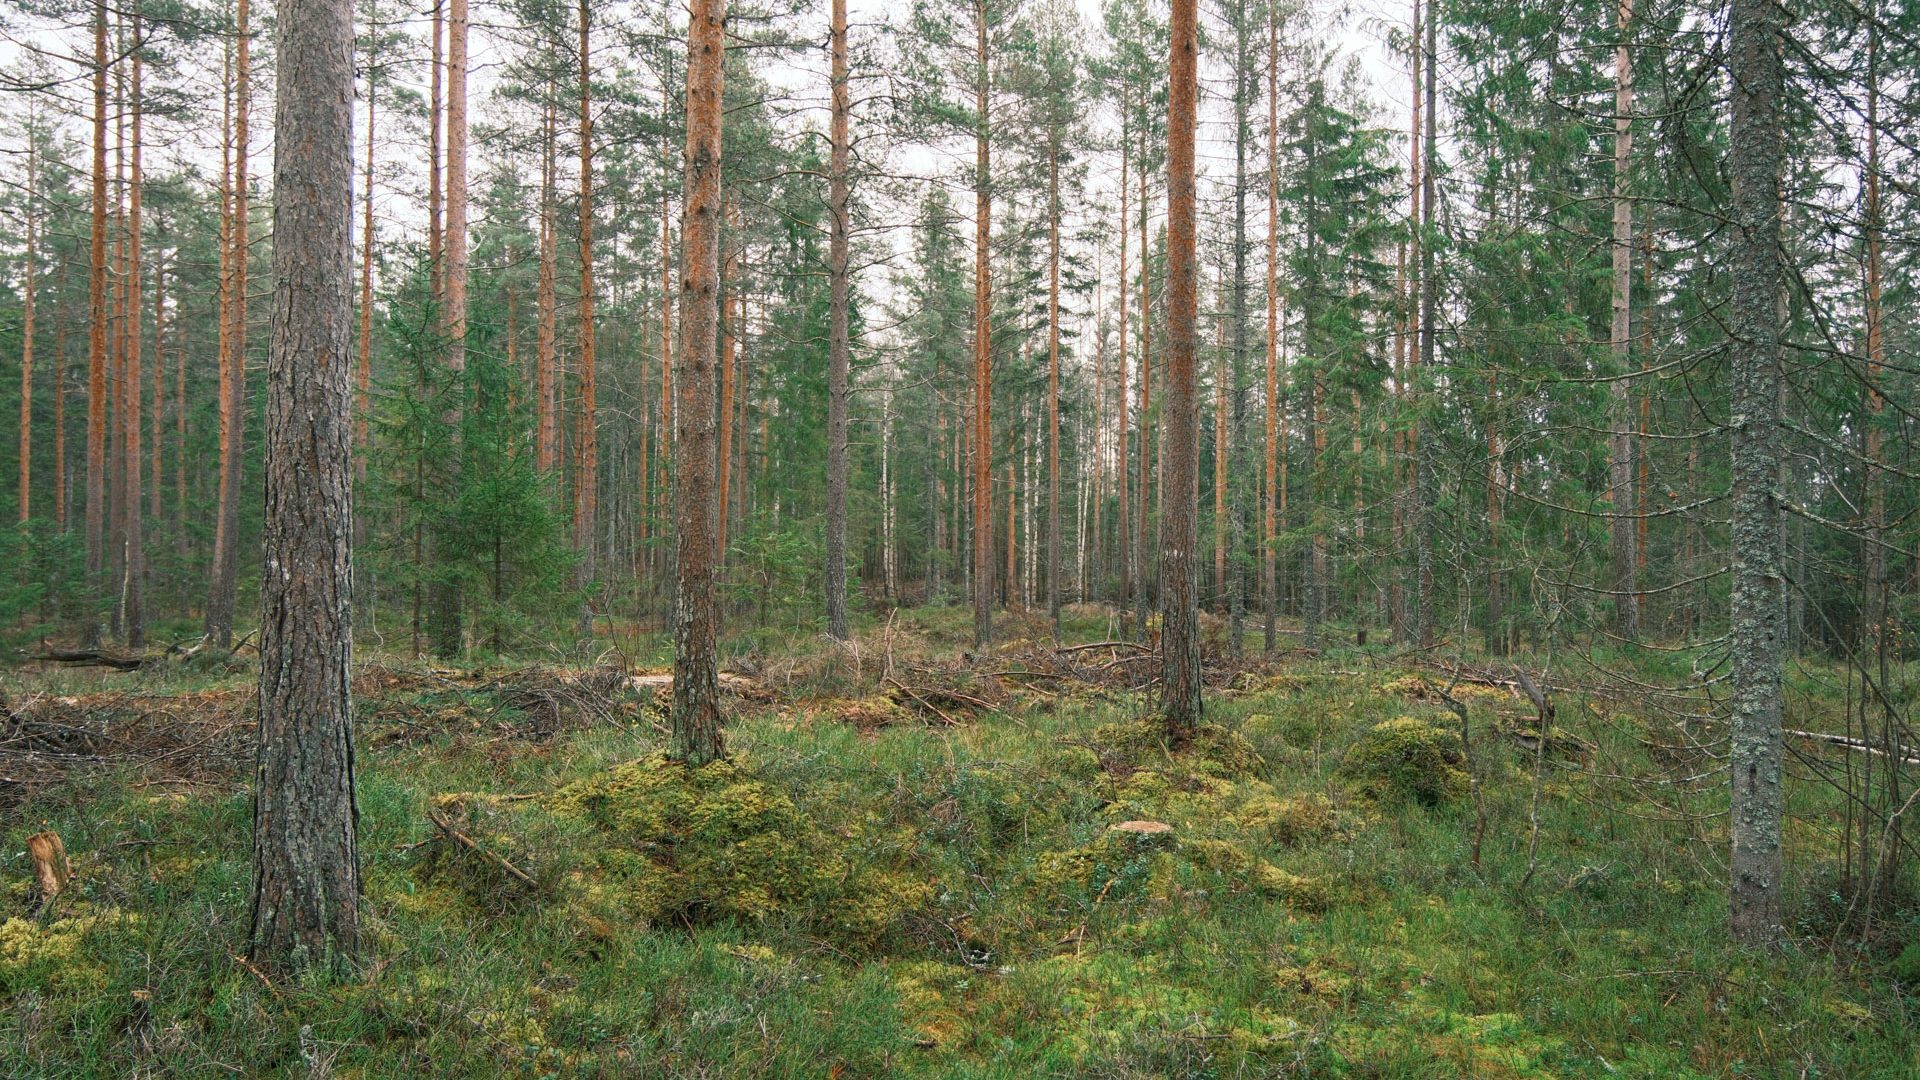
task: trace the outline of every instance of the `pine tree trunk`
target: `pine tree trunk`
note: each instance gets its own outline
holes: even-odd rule
[[[1780,936],[1782,876],[1782,663],[1787,626],[1782,517],[1777,488],[1783,449],[1779,411],[1782,266],[1780,258],[1784,12],[1776,0],[1733,0],[1729,25],[1728,70],[1732,85],[1729,171],[1733,194],[1732,294],[1730,332],[1732,603],[1729,643],[1733,664],[1729,761],[1731,784],[1730,930],[1737,941],[1751,945],[1770,945]]]
[[[832,119],[829,182],[829,263],[830,283],[825,580],[828,634],[843,641],[849,638],[846,571],[847,551],[849,340],[848,150],[850,101],[848,76],[846,0],[832,0],[830,34]]]
[[[364,191],[362,202],[359,317],[358,366],[356,378],[354,478],[356,490],[364,489],[366,482],[366,465],[371,449],[369,434],[371,414],[373,281],[376,233],[373,214],[375,170],[377,84],[372,72],[379,55],[368,56]],[[363,515],[358,515],[355,527],[355,546],[360,548],[367,540],[367,528]]]
[[[1168,741],[1178,749],[1189,743],[1202,711],[1196,579],[1198,472],[1198,416],[1195,389],[1197,314],[1195,131],[1197,105],[1197,0],[1172,0],[1168,146],[1168,355],[1165,428],[1166,444],[1161,597],[1164,719]]]
[[[38,142],[37,124],[30,124],[28,130],[28,151],[25,217],[25,251],[23,263],[20,425],[19,435],[18,520],[23,526],[31,519],[31,449],[35,312],[36,216],[32,201],[38,190],[37,152]]]
[[[1138,174],[1138,207],[1140,276],[1138,411],[1138,448],[1134,506],[1135,513],[1133,546],[1137,554],[1136,624],[1143,639],[1149,640],[1148,613],[1152,597],[1148,586],[1156,576],[1148,572],[1150,547],[1149,538],[1150,473],[1153,461],[1150,414],[1151,400],[1151,328],[1150,300],[1151,245],[1148,232],[1149,211],[1146,140],[1150,127],[1146,120],[1148,109],[1145,87],[1140,95],[1142,149]]]
[[[1639,635],[1636,536],[1635,448],[1631,428],[1631,401],[1627,376],[1631,361],[1631,297],[1632,209],[1629,195],[1633,97],[1628,39],[1632,17],[1632,0],[1619,0],[1615,82],[1615,117],[1612,240],[1611,351],[1614,363],[1609,391],[1610,461],[1613,621],[1614,634],[1629,641]]]
[[[141,28],[137,14],[134,18],[130,105],[131,131],[125,296],[123,323],[125,390],[120,406],[124,425],[124,542],[123,630],[126,646],[135,653],[145,649],[146,639],[142,474],[144,455],[143,402],[144,386],[141,319],[144,298],[141,254],[143,198],[142,151],[143,127],[143,70]]]
[[[1415,422],[1413,427],[1415,587],[1410,618],[1412,645],[1420,648],[1432,642],[1433,533],[1436,501],[1432,439],[1427,429],[1426,414],[1435,353],[1434,341],[1438,288],[1431,235],[1433,220],[1437,96],[1437,18],[1428,18],[1425,28],[1425,133],[1421,182],[1421,291],[1418,371],[1414,379]]]
[[[557,388],[555,374],[557,330],[555,189],[556,185],[555,143],[557,138],[554,96],[558,89],[549,83],[543,131],[538,280],[536,288],[537,324],[535,371],[536,425],[536,467],[544,474],[551,475],[560,462],[557,411]]]
[[[1279,319],[1278,258],[1279,217],[1278,88],[1279,55],[1278,44],[1279,11],[1277,5],[1269,7],[1268,76],[1268,143],[1266,277],[1267,318],[1265,446],[1265,486],[1262,573],[1264,650],[1270,653],[1276,648],[1278,595],[1276,564],[1278,483],[1277,460],[1280,450],[1277,439],[1280,404],[1279,340],[1282,330]]]
[[[991,438],[992,368],[990,267],[991,217],[988,20],[985,0],[976,0],[977,64],[975,75],[975,138],[976,160],[975,191],[975,287],[972,434],[973,576],[974,632],[976,650],[985,650],[991,646],[993,596]]]
[[[580,0],[578,9],[579,113],[579,306],[579,348],[581,408],[578,434],[581,471],[578,488],[580,500],[576,516],[576,542],[581,559],[576,572],[583,588],[598,580],[597,556],[599,463],[597,433],[597,374],[593,245],[593,140],[591,102],[590,9],[587,0]],[[591,632],[591,605],[583,613],[583,631]]]
[[[84,638],[89,647],[97,647],[100,637],[99,615],[105,589],[106,550],[105,517],[107,333],[107,166],[106,162],[108,49],[106,0],[96,0],[94,27],[94,91],[92,183],[89,278],[89,354],[86,521],[88,596]]]
[[[231,648],[238,564],[239,498],[242,481],[246,393],[245,386],[248,237],[248,153],[250,98],[250,36],[248,0],[239,0],[236,9],[234,144],[232,198],[228,246],[227,303],[222,312],[226,337],[220,405],[221,442],[219,495],[212,572],[205,624],[208,636],[220,648]]]
[[[444,269],[441,280],[440,333],[445,341],[445,366],[449,376],[446,400],[441,411],[441,422],[449,430],[453,445],[446,475],[450,493],[459,485],[461,428],[465,413],[469,251],[468,246],[468,126],[469,0],[449,0],[446,20],[444,229],[443,244]],[[435,578],[429,594],[428,637],[433,654],[443,659],[459,656],[464,646],[464,599],[458,582],[445,578]]]
[[[1129,308],[1128,255],[1129,229],[1128,202],[1131,190],[1128,173],[1130,140],[1127,122],[1129,112],[1122,101],[1120,110],[1122,127],[1120,146],[1122,173],[1120,185],[1120,265],[1117,294],[1118,342],[1116,369],[1116,398],[1115,421],[1117,442],[1115,486],[1118,494],[1116,509],[1120,573],[1117,605],[1124,613],[1130,604],[1134,580],[1134,554],[1131,544],[1131,519],[1129,497],[1131,482],[1131,464],[1129,444],[1127,329]]]
[[[263,607],[254,825],[255,866],[250,939],[253,962],[281,968],[338,965],[357,951],[359,877],[351,720],[352,172],[353,30],[351,0],[284,0],[277,9],[279,36],[275,127],[273,324],[269,345],[266,428]]]
[[[687,125],[682,312],[683,343],[676,388],[675,518],[678,528],[677,585],[675,594],[672,740],[674,757],[694,767],[726,756],[716,669],[718,618],[715,593],[716,520],[715,368],[719,326],[719,269],[722,96],[725,0],[693,0],[688,33]]]
[[[1059,282],[1060,248],[1059,221],[1061,210],[1059,195],[1059,162],[1062,152],[1057,126],[1050,141],[1048,167],[1049,237],[1048,355],[1048,506],[1046,574],[1049,615],[1055,644],[1060,641],[1061,618],[1060,559],[1060,425],[1059,408],[1060,386]]]

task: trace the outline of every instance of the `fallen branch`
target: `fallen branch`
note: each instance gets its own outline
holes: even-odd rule
[[[453,842],[485,858],[527,885],[538,887],[537,881],[530,875],[496,853],[487,849],[455,827],[437,812],[429,811],[427,815],[430,821]]]
[[[1152,651],[1149,646],[1136,642],[1117,640],[1083,644],[1055,649],[1056,654],[1062,655],[1104,648],[1128,648],[1146,651]]]
[[[1788,736],[1803,738],[1845,747],[1852,750],[1884,757],[1893,757],[1888,751],[1874,746],[1864,740],[1834,734],[1810,731],[1789,729],[1782,732]],[[1920,766],[1920,758],[1901,756],[1898,760],[1904,765]]]

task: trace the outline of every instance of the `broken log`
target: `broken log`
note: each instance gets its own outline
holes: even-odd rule
[[[30,835],[26,841],[35,876],[33,906],[35,910],[43,910],[55,900],[71,880],[72,872],[62,839],[51,830]]]

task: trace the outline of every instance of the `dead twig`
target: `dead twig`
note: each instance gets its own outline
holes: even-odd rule
[[[487,849],[455,827],[451,822],[435,811],[429,811],[427,815],[430,821],[453,842],[479,855],[529,886],[539,887],[536,879],[498,854]]]

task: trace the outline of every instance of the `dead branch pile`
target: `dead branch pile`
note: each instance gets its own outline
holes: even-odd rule
[[[0,807],[17,806],[37,790],[59,782],[76,771],[109,768],[136,768],[161,781],[198,782],[230,778],[252,754],[254,693],[250,688],[173,694],[121,691],[76,695],[28,694],[0,703]]]

